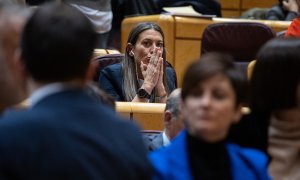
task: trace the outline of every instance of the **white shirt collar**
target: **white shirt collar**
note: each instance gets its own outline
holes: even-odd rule
[[[163,139],[163,145],[164,147],[170,144],[170,141],[165,132],[165,130],[162,135]]]
[[[43,99],[48,96],[65,90],[70,89],[73,87],[65,83],[57,82],[59,83],[54,83],[48,84],[39,88],[32,93],[29,99],[30,104],[31,108],[33,106]]]

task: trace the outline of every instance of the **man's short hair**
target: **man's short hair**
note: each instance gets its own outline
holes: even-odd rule
[[[40,6],[34,13],[25,26],[21,40],[22,60],[23,60],[26,68],[34,80],[41,82],[59,82],[68,81],[75,78],[82,78],[84,77],[92,55],[96,41],[96,34],[92,25],[88,19],[80,12],[71,6],[55,3],[51,3]]]
[[[174,117],[177,117],[178,113],[180,113],[180,101],[181,101],[180,97],[180,93],[181,89],[175,89],[170,95],[167,100],[166,105],[165,111],[167,111],[167,110],[171,112]]]

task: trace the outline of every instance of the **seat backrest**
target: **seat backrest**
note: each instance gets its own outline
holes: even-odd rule
[[[256,65],[256,60],[254,60],[252,61],[248,64],[247,70],[248,78],[250,80],[254,69],[255,63]]]
[[[93,79],[96,83],[97,82],[99,81],[99,77],[101,70],[107,66],[114,64],[119,63],[124,59],[124,54],[106,54],[108,55],[104,55],[96,57],[93,59],[92,63],[95,63],[97,68],[96,67],[96,72]]]
[[[240,62],[249,62],[256,59],[256,55],[259,49],[268,41],[276,36],[273,30],[268,26],[264,24],[255,22],[226,22],[222,23],[211,24],[207,26],[203,33],[202,39],[201,50],[201,54],[214,51],[227,53],[233,56],[234,60]]]

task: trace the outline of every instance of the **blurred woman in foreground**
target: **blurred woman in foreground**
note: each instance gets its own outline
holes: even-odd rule
[[[226,142],[227,133],[231,125],[238,122],[241,116],[241,110],[243,103],[246,86],[246,81],[242,74],[234,65],[232,58],[224,54],[212,53],[208,53],[199,60],[190,65],[186,72],[183,80],[182,93],[182,111],[186,128],[172,143],[170,146],[154,152],[150,156],[155,172],[155,179],[220,179],[227,180],[231,179],[256,180],[269,179],[267,172],[267,158],[263,153],[253,149],[242,148],[237,145]]]

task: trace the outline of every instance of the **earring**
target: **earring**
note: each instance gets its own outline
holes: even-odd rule
[[[129,52],[130,57],[131,56],[134,56],[134,54],[132,50]]]

